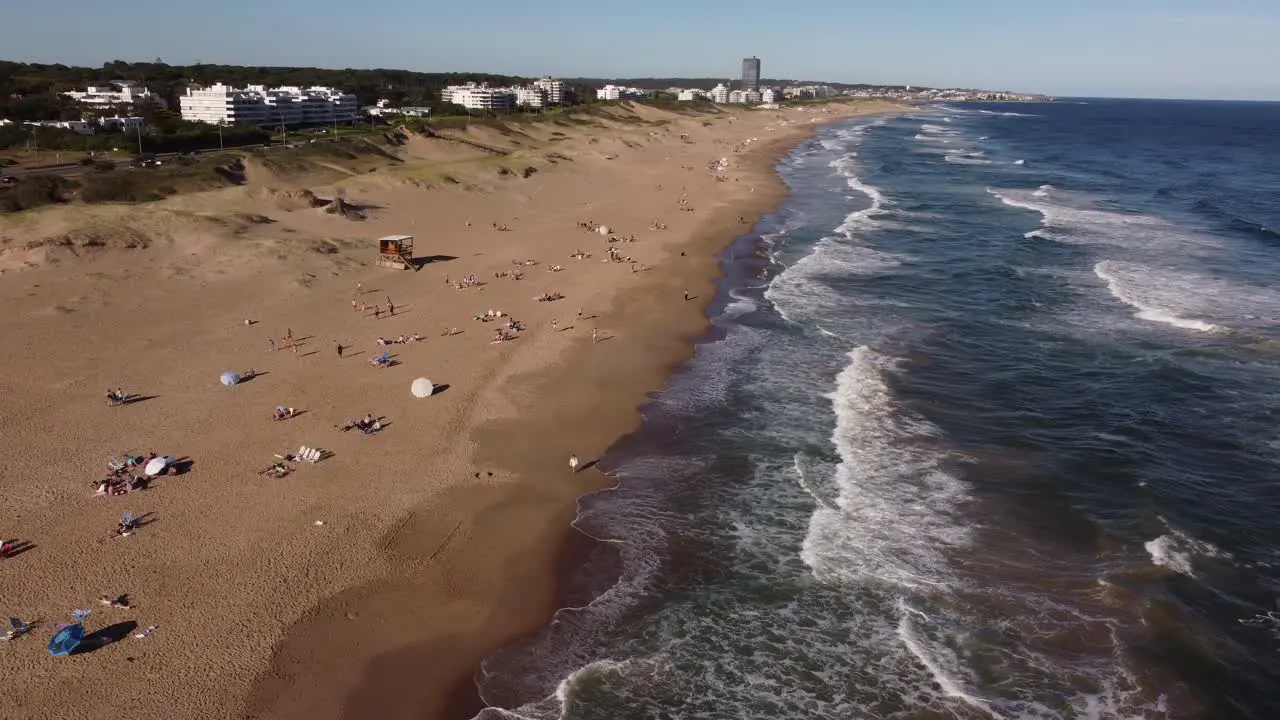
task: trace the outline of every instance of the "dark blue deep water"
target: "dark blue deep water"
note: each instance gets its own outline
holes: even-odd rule
[[[490,717],[587,720],[682,719],[1280,718],[1280,247],[1280,105],[1276,104],[1097,101],[1032,105],[941,107],[827,128],[779,167],[793,196],[733,249],[708,339],[646,411],[646,427],[610,453],[620,488],[583,499],[578,527],[602,542],[572,587],[573,602],[541,636],[492,657],[478,677]]]

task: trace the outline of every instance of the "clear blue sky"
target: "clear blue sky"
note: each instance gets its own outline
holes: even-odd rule
[[[156,0],[5,1],[0,58],[97,66],[112,59],[264,65],[401,68],[424,71],[488,71],[508,74],[613,77],[670,76],[737,76],[742,56],[759,55],[765,76],[839,81],[995,88],[1069,95],[1280,99],[1280,0],[625,0]]]

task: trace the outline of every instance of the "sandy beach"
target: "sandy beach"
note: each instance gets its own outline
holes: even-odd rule
[[[478,126],[436,138],[408,134],[379,162],[296,176],[246,160],[243,185],[140,205],[67,206],[0,217],[0,341],[3,345],[0,540],[18,541],[20,552],[0,561],[0,613],[37,624],[29,634],[0,645],[0,715],[7,719],[176,718],[468,718],[482,707],[471,678],[485,655],[544,624],[553,611],[577,496],[611,482],[591,465],[607,447],[638,424],[638,406],[690,352],[714,289],[718,252],[777,204],[785,191],[773,165],[823,122],[893,109],[878,103],[834,103],[775,110],[737,110],[694,116],[637,106],[586,122],[525,124],[511,133]],[[179,474],[158,476],[147,489],[116,496],[94,494],[111,457],[152,452],[176,457]],[[44,646],[75,608],[89,609],[86,652],[52,658]],[[377,237],[404,233],[416,238],[417,271],[376,267]],[[302,445],[325,450],[324,460],[286,463],[293,471],[278,479],[259,472]],[[339,428],[367,414],[382,420],[376,434]],[[114,538],[115,525],[126,510],[142,520],[134,533]],[[103,394],[117,386],[141,399],[109,408]],[[439,386],[430,398],[413,397],[409,384],[422,376]],[[226,388],[219,374],[253,368],[257,377]],[[127,594],[130,608],[106,608],[97,598]],[[523,326],[499,343],[494,335],[513,318]],[[299,415],[273,422],[275,406],[296,407]],[[393,365],[379,369],[368,361],[386,350]],[[379,345],[377,339],[417,335],[423,340]],[[570,453],[586,467],[571,474]]]

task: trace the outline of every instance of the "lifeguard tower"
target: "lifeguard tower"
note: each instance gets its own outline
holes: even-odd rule
[[[413,269],[413,236],[405,235],[392,235],[379,238],[379,255],[376,263],[381,266],[399,269]]]

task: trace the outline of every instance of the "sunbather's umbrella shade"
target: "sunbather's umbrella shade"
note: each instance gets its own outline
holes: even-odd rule
[[[49,653],[54,656],[62,656],[69,655],[81,642],[84,636],[84,629],[81,624],[77,623],[66,626],[58,631],[51,640],[48,646]]]
[[[221,374],[220,381],[224,386],[233,386],[239,382],[240,378],[236,373],[228,371]]]
[[[148,462],[144,469],[145,474],[149,476],[154,476],[160,474],[165,469],[168,464],[167,458],[161,457],[157,457]]]
[[[425,378],[419,378],[414,380],[411,386],[411,392],[415,397],[422,398],[432,395],[434,391],[434,387],[431,381]]]

